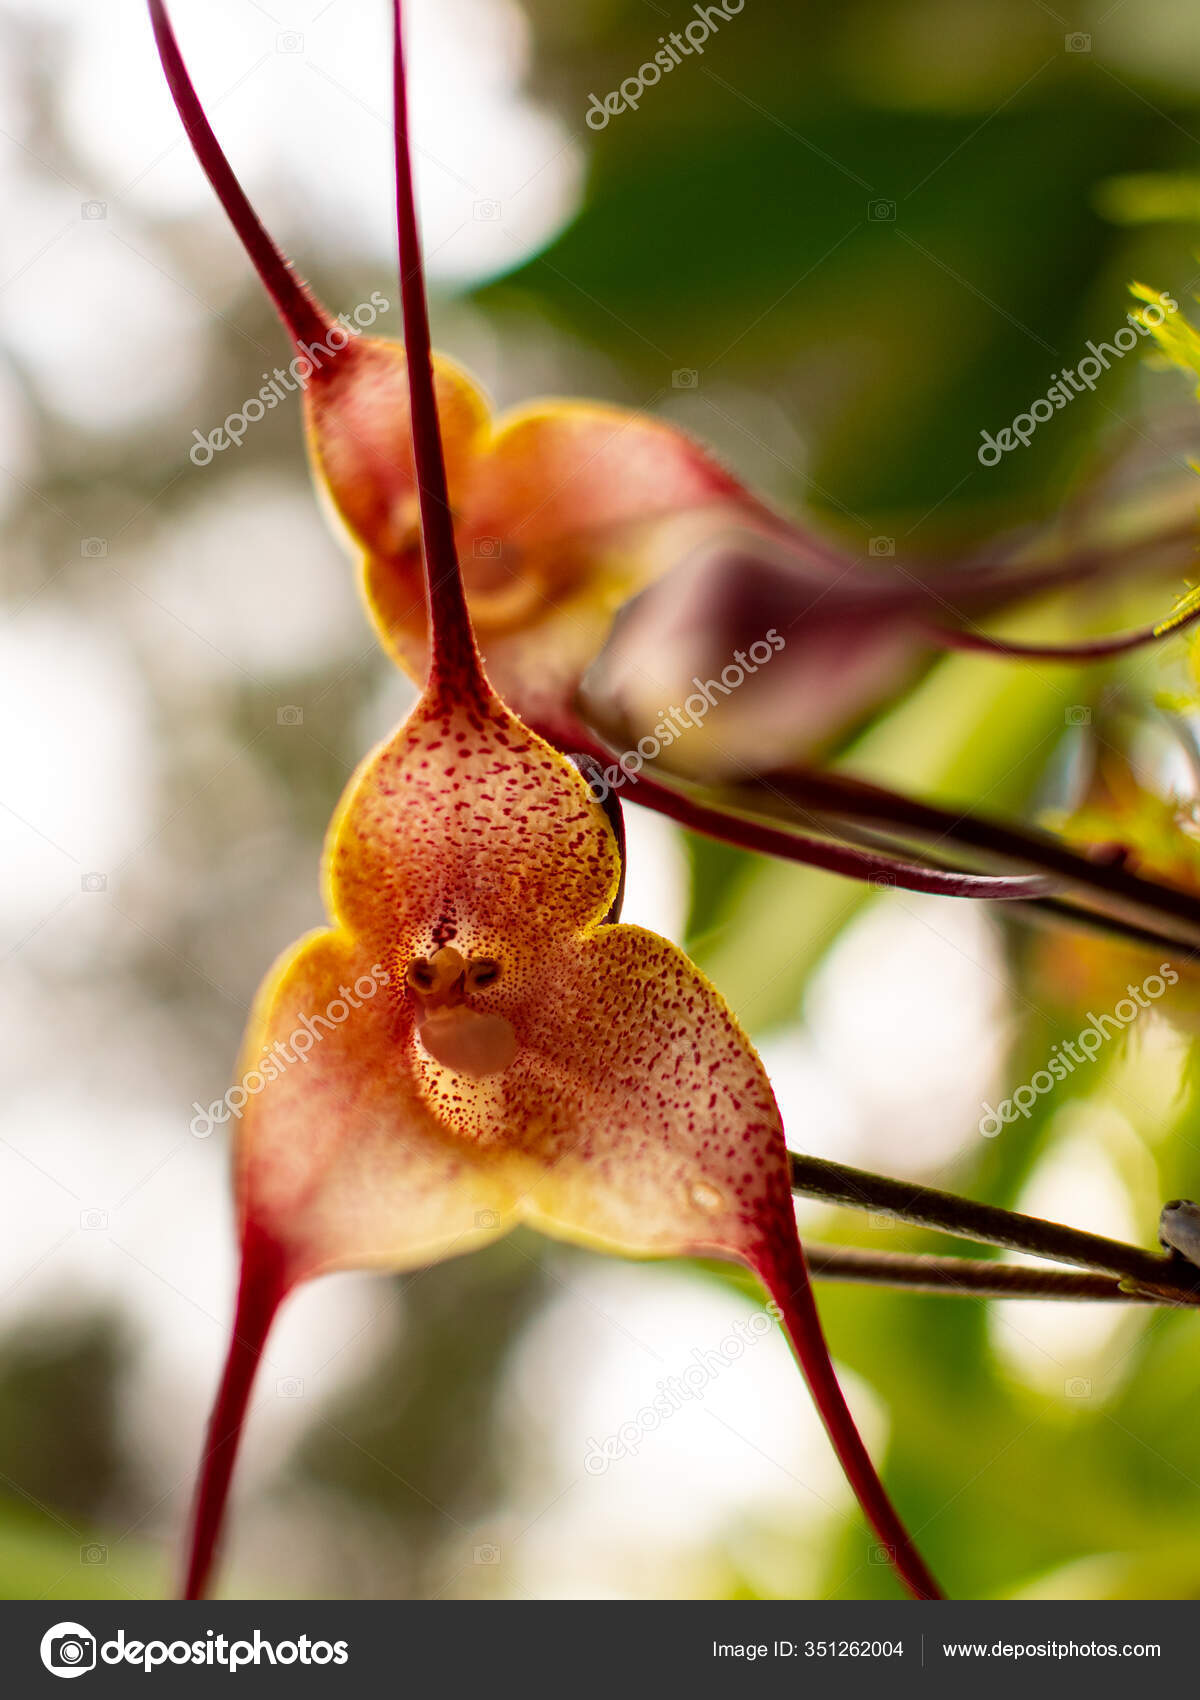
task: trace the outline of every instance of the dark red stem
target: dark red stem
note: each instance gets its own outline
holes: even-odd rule
[[[675,778],[669,787],[649,777],[644,770],[627,778],[631,801],[645,804],[687,828],[738,847],[799,862],[876,885],[951,897],[1024,902],[1047,897],[1057,889],[1057,881],[1045,875],[992,875],[922,866],[882,852],[862,849],[839,841],[813,838],[730,809],[708,805],[683,789],[686,782]],[[553,744],[577,757],[582,752],[602,773],[615,763],[615,756],[592,741],[581,724],[568,729],[536,724],[533,729]]]
[[[745,848],[790,859],[883,888],[895,888],[936,895],[979,900],[1025,902],[1046,897],[1058,889],[1056,880],[1042,875],[991,875],[923,866],[883,853],[866,850],[838,841],[813,838],[726,810],[714,809],[689,796],[639,775],[634,796],[685,827]]]
[[[791,1184],[795,1192],[860,1211],[868,1211],[939,1232],[1111,1275],[1150,1293],[1194,1303],[1200,1291],[1200,1273],[1186,1261],[1069,1226],[972,1200],[946,1191],[853,1168],[828,1159],[790,1152]]]
[[[865,1284],[969,1298],[1027,1298],[1049,1300],[1112,1302],[1139,1305],[1200,1305],[1200,1294],[1167,1296],[1124,1286],[1118,1278],[1098,1272],[1066,1270],[1004,1263],[996,1260],[883,1251],[857,1247],[807,1243],[805,1249],[810,1272],[816,1280]]]
[[[752,789],[765,804],[786,802],[807,813],[810,820],[823,816],[834,831],[837,817],[877,825],[887,832],[917,838],[934,846],[999,857],[1011,863],[1038,868],[1083,899],[1104,902],[1105,909],[1151,929],[1167,924],[1179,945],[1193,949],[1200,940],[1200,895],[1138,874],[1110,854],[1088,853],[1034,827],[1014,825],[953,807],[935,804],[840,773],[797,769],[771,771],[753,785]]]
[[[203,109],[185,65],[163,0],[149,0],[149,10],[159,54],[170,91],[196,156],[290,336],[298,347],[322,341],[333,322],[295,273],[258,218],[228,162]]]
[[[765,1253],[755,1270],[783,1314],[783,1324],[814,1401],[847,1478],[863,1510],[901,1580],[916,1599],[932,1600],[945,1598],[892,1504],[863,1442],[834,1370],[818,1313],[803,1251],[797,1239]]]
[[[428,311],[413,186],[401,3],[394,0],[394,98],[396,197],[402,310],[410,392],[414,461],[419,493],[423,550],[429,606],[430,644],[429,688],[457,698],[465,694],[483,695],[487,690],[471,624],[456,547],[436,401]]]
[[[183,1599],[203,1599],[207,1590],[228,1499],[230,1485],[253,1384],[272,1322],[288,1289],[277,1250],[259,1236],[247,1235],[243,1245],[241,1274],[233,1327],[224,1373],[211,1416],[193,1505]]]
[[[1000,658],[1017,659],[1038,659],[1069,662],[1103,660],[1134,651],[1165,639],[1185,630],[1200,618],[1200,604],[1183,616],[1134,629],[1125,633],[1068,643],[1041,643],[997,638],[978,631],[934,625],[928,628],[930,637],[942,647],[990,654]]]

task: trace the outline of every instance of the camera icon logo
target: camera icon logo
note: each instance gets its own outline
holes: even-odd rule
[[[889,1565],[894,1564],[896,1556],[896,1549],[893,1545],[873,1544],[868,1553],[868,1563],[875,1565]]]
[[[501,539],[482,536],[475,539],[473,545],[473,554],[475,558],[494,559],[500,559],[502,552]]]
[[[877,199],[868,203],[867,211],[869,220],[877,222],[894,222],[896,217],[897,207],[895,201],[884,199]]]
[[[85,1231],[102,1231],[107,1230],[109,1223],[109,1213],[105,1210],[92,1208],[81,1211],[80,1220],[80,1228]]]
[[[298,32],[288,31],[279,34],[276,39],[276,51],[282,54],[298,54],[304,51],[304,35]]]
[[[81,218],[86,221],[101,221],[107,219],[107,203],[102,201],[94,200],[86,200],[81,203]]]
[[[1064,1390],[1067,1397],[1078,1398],[1086,1398],[1092,1395],[1092,1383],[1090,1379],[1082,1377],[1072,1377],[1065,1381]]]
[[[44,1667],[58,1677],[74,1678],[96,1667],[96,1639],[82,1625],[72,1622],[59,1622],[46,1631],[40,1643],[40,1655]]]
[[[1065,51],[1069,53],[1086,54],[1092,52],[1092,37],[1089,33],[1074,32],[1065,36]]]
[[[486,1543],[474,1547],[474,1564],[498,1564],[501,1558],[500,1547],[490,1543]]]
[[[80,1548],[80,1563],[88,1565],[102,1565],[108,1562],[108,1549],[106,1545],[95,1543],[87,1543]]]
[[[475,200],[473,207],[473,215],[476,221],[495,221],[501,219],[501,204],[498,200],[490,198]]]
[[[685,368],[672,371],[672,387],[681,390],[698,388],[699,380],[699,375],[696,369]]]
[[[895,556],[895,542],[893,538],[880,536],[871,538],[868,545],[869,555],[874,558],[883,558]]]
[[[282,726],[297,726],[303,724],[303,708],[297,705],[282,705],[277,708],[276,715],[276,724]]]
[[[1092,711],[1089,705],[1070,705],[1066,708],[1064,717],[1066,725],[1071,726],[1089,725],[1092,720]]]
[[[107,540],[97,537],[83,538],[80,544],[80,555],[85,558],[103,558],[107,556],[108,549]]]
[[[86,893],[104,892],[107,888],[107,875],[96,870],[82,875],[80,880],[81,890]]]
[[[474,1218],[475,1226],[480,1229],[485,1230],[498,1227],[501,1219],[497,1211],[490,1209],[477,1211]]]
[[[285,1398],[298,1398],[303,1396],[304,1384],[301,1378],[289,1377],[277,1381],[277,1396]]]

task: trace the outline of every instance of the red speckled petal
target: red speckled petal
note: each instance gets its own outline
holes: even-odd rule
[[[403,1270],[473,1249],[513,1224],[511,1189],[447,1137],[421,1092],[413,1064],[414,1018],[384,965],[344,934],[323,931],[302,942],[269,974],[249,1029],[238,1079],[252,1087],[237,1133],[237,1192],[243,1235],[268,1241],[280,1249],[285,1286],[334,1267],[378,1267]]]
[[[527,976],[535,984],[546,939],[595,922],[608,911],[619,881],[619,861],[612,829],[575,766],[529,730],[490,691],[451,705],[426,694],[397,733],[369,756],[349,788],[331,830],[326,880],[333,915],[400,966],[451,940],[468,956],[504,957],[505,981]]]
[[[369,935],[320,933],[300,946],[267,984],[245,1063],[261,1070],[279,1042],[296,1052],[311,1027],[321,1036],[252,1099],[239,1138],[239,1193],[246,1256],[238,1327],[211,1433],[214,1462],[198,1505],[192,1592],[202,1588],[257,1354],[280,1298],[295,1281],[338,1267],[406,1268],[473,1248],[523,1218],[556,1236],[634,1255],[712,1253],[740,1260],[759,1274],[772,1296],[855,1492],[914,1594],[935,1598],[938,1589],[890,1504],[855,1428],[829,1360],[794,1224],[784,1137],[771,1089],[755,1053],[716,991],[673,945],[637,928],[580,921],[606,890],[603,842],[591,877],[571,886],[560,925],[535,879],[528,906],[493,880],[487,837],[476,843],[483,898],[440,884],[402,904],[402,928],[427,949],[452,933],[460,953],[487,950],[500,976],[450,1011],[450,1024],[482,1021],[493,1067],[480,1074],[447,1063],[442,1037],[432,1042],[415,997],[372,952],[374,928],[401,896],[395,886],[370,905],[365,889],[338,882]],[[368,829],[386,832],[421,795],[425,741],[439,730],[422,703],[407,728],[375,757],[351,794],[332,852],[344,875]],[[538,839],[595,828],[548,750],[549,762],[529,800]],[[507,825],[508,753],[481,790],[496,812],[495,855],[503,859],[519,825]],[[508,1029],[512,1044],[496,1051],[486,1023]],[[540,754],[531,738],[517,765],[532,766]]]
[[[477,1242],[476,1213],[494,1211],[489,1233],[523,1214],[553,1232],[641,1255],[710,1250],[747,1258],[770,1237],[794,1235],[785,1145],[769,1084],[751,1046],[711,985],[674,946],[634,927],[601,927],[620,873],[612,829],[573,766],[522,727],[497,701],[445,710],[426,698],[354,780],[331,834],[327,871],[331,904],[340,927],[304,942],[269,978],[242,1069],[267,1069],[277,1043],[303,1054],[250,1098],[238,1137],[242,1217],[285,1247],[297,1273],[348,1263],[410,1265]],[[495,978],[422,1026],[422,1006],[404,981],[409,967],[449,944],[466,960],[495,964]],[[485,1071],[471,1072],[480,1045]]]
[[[712,986],[676,947],[638,928],[601,926],[620,876],[612,829],[575,767],[521,726],[496,700],[444,709],[426,697],[354,779],[331,833],[326,876],[338,929],[307,941],[271,975],[243,1064],[252,1070],[278,1040],[305,1054],[251,1100],[238,1139],[244,1215],[285,1243],[304,1243],[304,1267],[346,1261],[416,1263],[470,1228],[477,1209],[528,1215],[551,1231],[640,1254],[710,1250],[743,1257],[773,1234],[794,1234],[784,1139],[769,1084],[754,1051]],[[466,960],[494,964],[493,978],[421,1027],[422,1006],[404,980],[408,969],[449,944]],[[477,1038],[486,1060],[497,1033],[511,1035],[482,1074],[455,1064]],[[412,1184],[384,1234],[397,1176]],[[314,1019],[322,1037],[310,1045],[297,1030],[302,1014]],[[457,1186],[468,1200],[460,1209],[441,1195]],[[370,993],[347,1011],[354,987]],[[480,1184],[466,1171],[481,1161]]]
[[[414,470],[407,360],[402,345],[385,339],[364,337],[347,343],[309,382],[303,399],[310,456],[318,483],[355,545],[373,559],[392,563],[396,601],[386,614],[378,614],[385,631],[389,620],[424,637],[425,601],[421,570],[417,489]],[[435,389],[449,483],[454,494],[463,487],[487,434],[488,410],[485,398],[465,371],[440,356],[434,362]]]
[[[487,452],[474,469],[463,522],[471,535],[503,537],[515,552],[532,551],[546,545],[579,542],[611,528],[639,524],[695,506],[724,503],[769,520],[776,519],[700,444],[675,427],[647,415],[598,404],[564,401],[529,405],[500,418]]]
[[[716,990],[674,945],[638,927],[618,926],[598,930],[554,953],[546,966],[554,991],[529,1014],[520,1084],[527,1099],[513,1132],[541,1170],[521,1208],[544,1231],[636,1255],[721,1254],[747,1260],[770,1238],[796,1238],[785,1142],[772,1090],[755,1052]]]

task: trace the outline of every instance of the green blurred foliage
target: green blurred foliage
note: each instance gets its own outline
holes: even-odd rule
[[[1090,436],[1111,422],[1117,394],[1081,398],[1030,453],[1010,456],[990,473],[974,460],[981,428],[997,429],[1046,390],[1054,372],[1123,323],[1130,275],[1193,277],[1194,234],[1186,226],[1136,234],[1105,219],[1095,204],[1097,187],[1115,174],[1195,164],[1186,122],[1195,97],[1158,88],[1149,102],[1111,73],[1098,33],[1094,54],[1067,52],[1059,19],[1004,0],[830,7],[759,0],[711,37],[703,57],[680,66],[594,137],[588,201],[581,215],[546,253],[484,293],[485,300],[559,321],[618,361],[640,400],[669,388],[672,368],[699,371],[696,428],[729,432],[728,447],[776,487],[855,528],[903,512],[909,552],[972,536],[969,515],[1024,524],[1055,507]],[[662,29],[635,0],[584,8],[590,28],[547,0],[530,8],[543,29],[544,83],[575,112],[634,73]],[[760,443],[705,405],[706,387],[748,385],[808,436],[811,465],[797,476],[786,448]]]
[[[20,1459],[20,1483],[1,1481],[15,1498],[29,1505],[52,1504],[62,1517],[82,1526],[96,1518],[121,1491],[130,1462],[124,1448],[117,1389],[131,1359],[130,1344],[121,1323],[109,1315],[95,1313],[56,1322],[27,1322],[11,1331],[0,1343],[0,1459]]]

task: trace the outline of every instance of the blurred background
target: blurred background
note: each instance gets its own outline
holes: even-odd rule
[[[317,873],[322,831],[358,756],[401,716],[412,690],[376,648],[346,560],[313,503],[294,400],[201,467],[188,456],[291,353],[181,134],[139,0],[0,0],[0,507],[3,511],[0,983],[0,1595],[128,1598],[168,1591],[230,1314],[235,1270],[225,1142],[188,1131],[195,1110],[224,1092],[255,985],[280,949],[321,918]],[[679,0],[411,0],[413,103],[436,344],[476,372],[500,405],[555,392],[649,408],[704,437],[748,482],[862,556],[883,536],[901,557],[938,558],[1148,500],[1190,512],[1200,431],[1185,379],[1148,370],[1141,347],[993,469],[975,451],[1124,319],[1135,276],[1190,306],[1200,275],[1200,14],[1183,0],[1053,7],[1028,0],[748,0],[640,101],[595,130],[585,116],[695,14]],[[250,1425],[222,1584],[229,1596],[856,1597],[892,1594],[778,1334],[765,1335],[630,1455],[593,1476],[588,1452],[756,1313],[760,1296],[715,1270],[612,1262],[525,1236],[407,1279],[333,1277],[293,1298],[272,1344]],[[1152,1244],[1161,1200],[1200,1191],[1190,1000],[1165,1000],[995,1141],[980,1137],[980,1117],[1156,963],[963,904],[882,892],[699,843],[631,806],[628,916],[686,943],[761,1043],[794,1146]],[[1066,1597],[1200,1594],[1200,1466],[1193,1437],[1200,1331],[1190,1314],[912,1296],[838,1287],[820,1294],[834,1350],[865,1432],[932,1564],[960,1595]],[[264,220],[334,312],[394,294],[386,6],[379,0],[177,0],[172,10],[201,98]],[[1088,673],[957,657],[936,664],[841,752],[857,771],[998,812],[1126,810],[1123,832],[1157,820],[1183,879],[1195,876],[1190,680],[1182,650]],[[801,1205],[809,1235],[895,1249],[958,1249],[884,1221]],[[1163,583],[1113,590],[1108,623],[1163,611]]]

